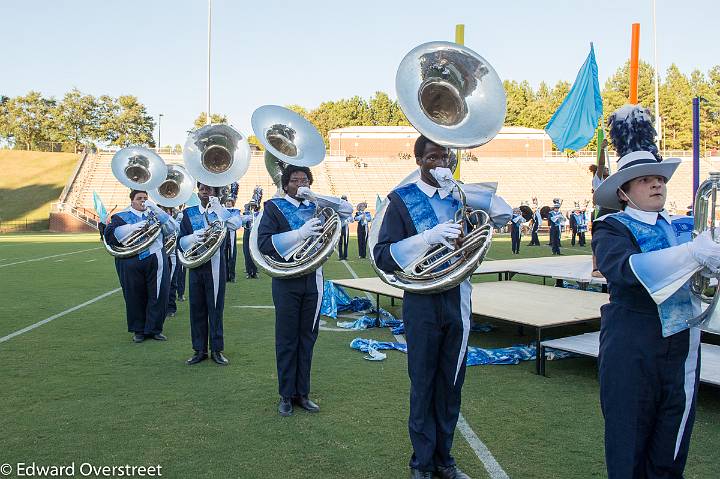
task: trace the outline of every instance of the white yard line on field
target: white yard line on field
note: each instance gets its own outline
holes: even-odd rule
[[[0,268],[31,262],[39,261],[47,259],[81,253],[96,250],[101,248],[97,247],[93,248],[81,250],[65,253],[47,256],[25,260],[12,263],[0,264]]]
[[[491,479],[509,479],[508,475],[499,464],[485,444],[481,441],[477,435],[461,413],[458,420],[457,428],[463,436],[483,464]],[[340,261],[343,263],[354,278],[359,278],[347,261]],[[393,335],[398,342],[406,344],[405,338],[400,335]],[[369,293],[366,293],[371,300],[373,300]]]
[[[62,312],[40,321],[29,326],[14,332],[4,337],[0,338],[0,343],[7,341],[15,337],[25,333],[54,320],[96,302],[121,290],[121,288],[116,288],[100,295],[81,304],[77,305]]]

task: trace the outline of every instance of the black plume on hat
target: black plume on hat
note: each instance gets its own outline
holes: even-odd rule
[[[618,109],[610,115],[608,122],[610,129],[609,133],[614,147],[618,156],[621,158],[629,153],[637,151],[646,151],[651,153],[655,157],[657,161],[662,161],[662,157],[659,152],[655,143],[655,138],[657,134],[652,122],[652,118],[649,110],[639,105],[634,105],[626,104]]]

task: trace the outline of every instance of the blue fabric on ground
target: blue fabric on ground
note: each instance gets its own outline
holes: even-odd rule
[[[366,314],[354,321],[341,322],[339,320],[336,325],[341,328],[360,330],[376,327],[377,321],[377,310],[373,308]],[[391,313],[381,308],[380,309],[380,328],[395,328],[400,326],[403,324],[401,320],[396,319]]]
[[[352,311],[354,312],[366,310],[371,307],[370,299],[357,297],[351,298],[342,287],[336,285],[331,281],[325,281],[324,286],[323,299],[320,314],[337,320],[338,312]]]
[[[369,339],[359,338],[359,337],[352,340],[350,344],[351,348],[367,353],[369,349],[382,350],[394,349],[407,354],[407,345],[399,342],[386,342]]]
[[[563,280],[563,287],[569,289],[580,289],[579,285],[577,283],[570,281]],[[587,291],[594,292],[602,292],[602,285],[600,284],[588,284]]]
[[[518,364],[522,361],[527,361],[536,359],[536,347],[533,345],[518,345],[510,347],[504,348],[487,349],[469,346],[466,365],[468,366],[481,365],[486,365],[490,364],[495,365]],[[580,356],[574,353],[546,348],[546,358],[550,360],[554,360]]]
[[[518,345],[513,347],[503,348],[487,349],[469,346],[466,366],[485,365],[497,365],[518,364],[522,361],[528,361],[536,359],[536,349],[534,345]],[[380,360],[385,359],[385,355],[374,355],[372,351],[395,349],[407,354],[407,345],[399,342],[385,342],[357,337],[351,341],[350,347],[370,355],[369,360]],[[581,356],[574,353],[546,348],[546,359],[555,360]]]

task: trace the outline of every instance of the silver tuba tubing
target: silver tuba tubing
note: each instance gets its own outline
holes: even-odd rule
[[[718,310],[718,303],[720,299],[718,292],[718,281],[720,281],[720,275],[712,275],[706,268],[692,275],[690,286],[691,293],[701,304],[704,309],[699,315],[687,323],[691,326],[698,326],[705,331],[720,335],[720,310]],[[710,172],[709,178],[702,183],[696,193],[694,207],[694,219],[693,238],[705,231],[709,230],[714,241],[720,243],[720,234],[716,233],[718,191],[720,187],[720,172]],[[716,281],[711,285],[712,279]]]

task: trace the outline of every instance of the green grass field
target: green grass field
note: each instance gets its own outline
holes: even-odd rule
[[[271,309],[247,309],[240,306],[272,306],[269,277],[251,281],[238,274],[238,283],[228,284],[225,314],[225,351],[232,364],[222,368],[208,361],[189,368],[184,362],[191,354],[188,303],[179,303],[178,315],[165,323],[169,341],[134,344],[126,330],[122,293],[117,292],[0,344],[0,464],[22,462],[49,465],[90,462],[96,465],[162,465],[163,478],[406,478],[410,445],[407,433],[408,389],[405,355],[391,350],[384,362],[368,362],[348,345],[355,336],[392,340],[390,330],[320,332],[314,355],[312,396],[323,410],[316,416],[299,411],[291,418],[278,417],[274,346],[274,315]],[[596,361],[590,357],[548,362],[548,378],[535,375],[533,361],[514,366],[477,366],[468,368],[463,394],[462,415],[511,478],[604,478],[603,423],[599,405]],[[101,249],[96,235],[37,235],[0,235],[0,338],[118,288],[118,281],[111,257]],[[686,478],[715,478],[720,470],[720,390],[704,386],[700,390],[697,417]],[[470,344],[485,347],[505,346],[532,341],[531,330],[521,337],[514,326],[499,323],[492,333],[471,333]],[[453,449],[459,464],[473,478],[489,477],[476,455],[458,431]],[[360,277],[374,275],[369,262],[357,258],[355,242],[351,240],[350,264]],[[511,258],[509,238],[497,237],[488,255],[493,259]],[[347,267],[334,258],[325,265],[326,279],[351,277]],[[560,336],[592,330],[597,324],[553,330],[550,334]],[[549,247],[523,248],[520,257],[550,255]],[[565,254],[585,254],[590,248],[564,249]],[[507,308],[523,308],[523,297]]]
[[[12,221],[21,219],[36,220],[47,220],[49,215],[50,203],[57,200],[78,161],[79,155],[71,153],[53,153],[32,151],[0,150],[0,171],[4,172],[0,177],[0,221]]]

